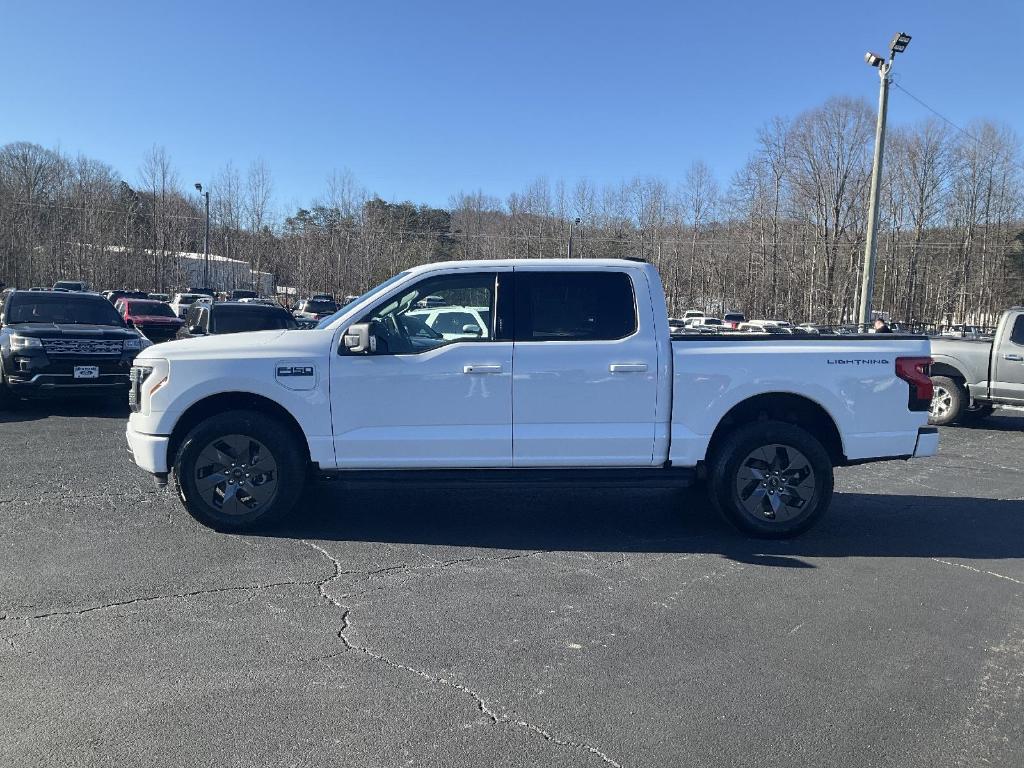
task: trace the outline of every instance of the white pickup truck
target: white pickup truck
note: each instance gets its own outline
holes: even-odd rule
[[[289,513],[312,472],[337,474],[350,481],[577,483],[623,486],[685,485],[706,477],[712,501],[729,521],[748,534],[769,537],[794,536],[811,526],[831,504],[834,466],[933,455],[938,449],[938,429],[926,425],[932,393],[928,339],[902,336],[802,337],[743,334],[670,336],[662,285],[655,267],[636,260],[576,260],[438,262],[401,272],[308,330],[265,331],[185,340],[154,346],[140,354],[132,371],[131,409],[126,438],[136,463],[165,484],[170,474],[186,510],[202,523],[223,530],[243,530]],[[475,308],[462,328],[434,330],[417,310],[429,295],[432,306]]]

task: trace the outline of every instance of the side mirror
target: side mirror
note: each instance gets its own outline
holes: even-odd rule
[[[344,347],[349,353],[356,354],[363,354],[376,351],[376,338],[371,332],[369,323],[359,323],[351,326],[345,331],[342,341]]]
[[[462,329],[462,333],[475,336],[481,336],[483,332],[482,328],[475,324],[465,324]]]
[[[136,326],[135,325],[134,321],[130,318],[126,318],[125,321],[126,327],[130,328],[134,328]]]

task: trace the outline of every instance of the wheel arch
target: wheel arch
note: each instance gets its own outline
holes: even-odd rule
[[[216,414],[234,410],[249,410],[277,419],[286,427],[296,440],[296,444],[302,449],[304,463],[310,463],[310,448],[305,433],[294,415],[278,403],[262,395],[242,391],[219,393],[202,398],[188,407],[174,425],[168,444],[168,466],[172,466],[183,439],[194,427],[205,419]]]
[[[777,420],[803,428],[820,440],[834,465],[845,464],[846,460],[840,431],[833,417],[820,403],[806,396],[787,392],[771,392],[752,396],[734,405],[718,423],[709,441],[706,456],[710,460],[728,435],[739,426],[759,420]]]
[[[966,385],[966,377],[962,370],[952,363],[945,360],[936,360],[931,364],[930,373],[931,376],[945,376],[951,378],[962,386]]]

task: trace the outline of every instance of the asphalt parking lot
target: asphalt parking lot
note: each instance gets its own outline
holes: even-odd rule
[[[75,403],[29,406],[0,416],[0,764],[16,766],[678,766],[1021,766],[1024,737],[1024,416],[999,414],[977,428],[944,429],[940,458],[839,469],[834,509],[821,525],[797,542],[769,543],[744,540],[711,515],[699,491],[444,490],[403,487],[346,493],[330,482],[311,491],[297,520],[264,536],[221,535],[197,526],[168,491],[159,491],[125,454],[121,407]]]

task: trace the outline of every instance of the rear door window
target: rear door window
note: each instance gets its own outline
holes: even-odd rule
[[[632,282],[627,273],[608,271],[592,272],[576,271],[530,271],[516,272],[515,341],[580,341],[617,340],[632,335],[637,330],[637,312]]]

